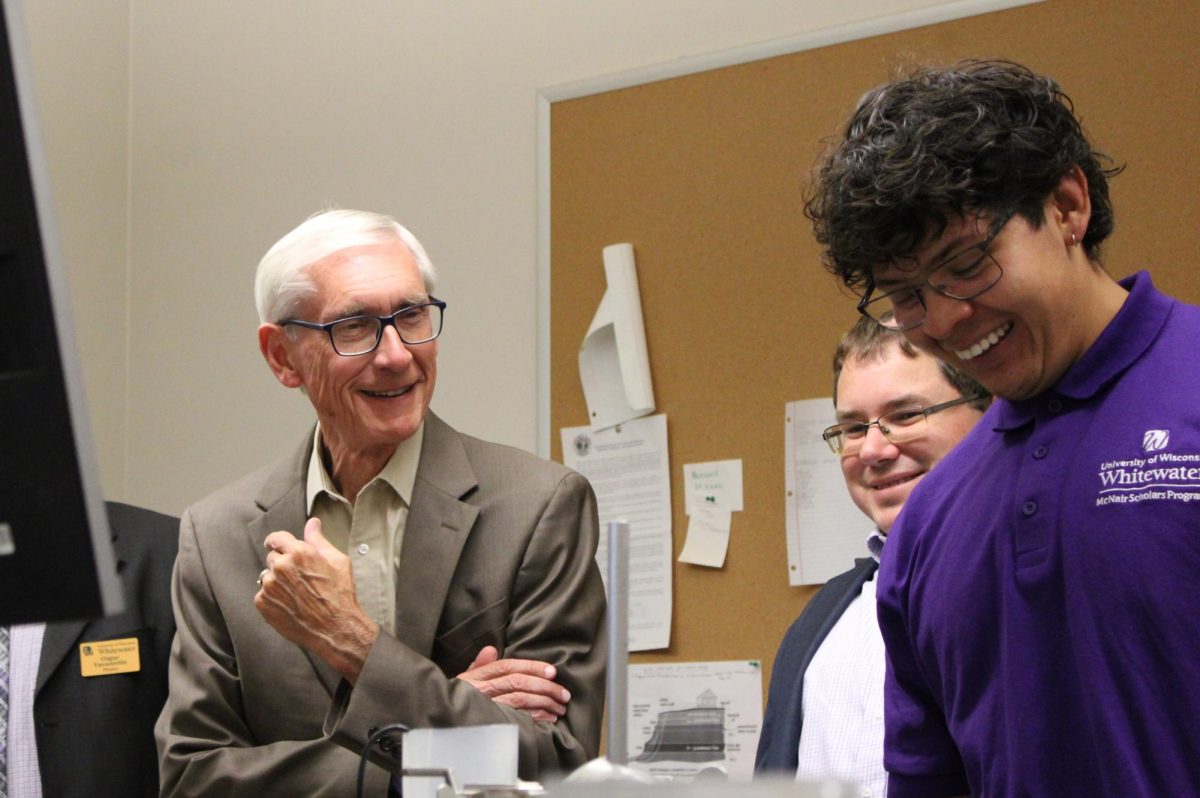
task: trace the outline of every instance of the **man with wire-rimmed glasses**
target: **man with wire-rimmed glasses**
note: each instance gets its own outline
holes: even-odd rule
[[[923,283],[911,286],[911,279],[897,282],[883,279],[874,282],[871,290],[864,293],[858,304],[858,310],[884,327],[901,331],[913,330],[922,326],[926,313],[925,291],[932,290],[951,299],[968,300],[981,295],[997,283],[1003,274],[1002,268],[989,251],[993,240],[1013,216],[1015,212],[1010,211],[1001,215],[981,241],[960,250],[940,263],[923,276]]]
[[[776,655],[756,761],[757,772],[786,774],[801,781],[843,780],[857,783],[865,795],[885,795],[887,778],[883,766],[883,710],[884,648],[875,615],[875,582],[879,559],[891,528],[912,490],[972,428],[990,402],[990,394],[976,382],[949,365],[915,348],[901,333],[863,317],[841,340],[833,357],[835,423],[822,436],[839,460],[847,488],[856,505],[873,523],[864,554],[850,570],[833,578],[812,597],[800,616],[789,629]]]
[[[157,727],[163,795],[355,795],[359,751],[372,739],[366,793],[383,796],[399,763],[399,739],[375,733],[394,724],[418,727],[511,723],[519,727],[519,774],[528,779],[574,768],[596,755],[604,691],[603,589],[594,557],[598,535],[595,499],[586,479],[557,464],[460,434],[430,411],[446,303],[434,295],[436,275],[424,248],[408,230],[386,216],[356,211],[328,211],[315,215],[280,240],[261,260],[255,282],[260,350],[279,383],[305,392],[318,420],[292,455],[198,502],[183,514],[173,589],[177,632],[170,663],[170,696]]]
[[[1195,793],[1200,780],[1200,621],[1191,598],[1200,593],[1200,356],[1200,310],[1158,292],[1144,271],[1116,281],[1101,266],[1100,249],[1115,224],[1107,183],[1119,170],[1089,142],[1066,94],[1054,80],[1009,61],[973,61],[915,72],[865,94],[837,143],[820,165],[806,208],[828,267],[861,296],[860,312],[978,380],[999,398],[981,422],[914,492],[891,533],[878,580],[878,615],[887,650],[885,762],[891,797],[926,798],[970,794],[997,797],[1068,795],[1142,797]]]

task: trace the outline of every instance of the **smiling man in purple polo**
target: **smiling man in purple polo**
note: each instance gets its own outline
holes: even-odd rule
[[[1117,282],[1100,266],[1100,245],[1114,228],[1106,181],[1116,173],[1083,133],[1070,100],[1053,80],[1010,62],[967,62],[944,68],[925,69],[867,93],[820,170],[807,208],[828,267],[862,296],[858,309],[886,327],[902,330],[915,345],[964,371],[1000,397],[970,435],[916,488],[888,538],[877,590],[879,619],[887,650],[885,759],[891,796],[1155,796],[1193,794],[1200,783],[1200,621],[1192,605],[1200,590],[1200,378],[1200,310],[1157,292],[1145,272]]]

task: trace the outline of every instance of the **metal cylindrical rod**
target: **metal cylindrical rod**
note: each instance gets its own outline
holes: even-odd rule
[[[628,656],[628,583],[629,523],[623,519],[608,523],[608,643],[607,688],[608,719],[606,749],[607,758],[612,764],[626,765],[628,758],[627,742],[628,720],[627,674]]]

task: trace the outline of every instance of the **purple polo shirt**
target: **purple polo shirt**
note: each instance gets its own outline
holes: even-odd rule
[[[966,439],[915,489],[889,536],[879,575],[877,610],[889,658],[885,694],[885,765],[889,771],[889,796],[1065,796],[1151,797],[1200,794],[1200,310],[1159,293],[1145,272],[1121,281],[1131,295],[1097,341],[1051,390],[1024,402],[997,401]]]

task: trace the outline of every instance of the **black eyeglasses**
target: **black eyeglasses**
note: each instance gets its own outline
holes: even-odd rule
[[[446,303],[430,296],[427,302],[403,307],[391,314],[383,316],[361,315],[344,318],[325,323],[320,323],[291,319],[280,322],[281,326],[292,325],[325,332],[328,336],[335,352],[343,356],[358,356],[373,352],[381,341],[384,327],[390,325],[395,329],[403,343],[410,345],[426,343],[435,339],[440,335]]]
[[[898,410],[887,413],[872,422],[846,422],[830,426],[821,435],[834,454],[846,456],[855,454],[860,450],[870,428],[876,426],[893,445],[918,439],[928,432],[928,416],[950,408],[980,399],[980,396],[965,396],[957,399],[923,408]]]
[[[874,287],[870,288],[858,304],[858,311],[888,329],[907,330],[920,326],[925,319],[926,309],[923,293],[927,287],[947,297],[962,300],[975,298],[993,287],[1004,274],[1001,266],[988,251],[994,239],[1016,212],[1011,210],[1000,218],[981,242],[961,250],[930,270],[922,284],[898,289],[876,298],[871,297]]]

